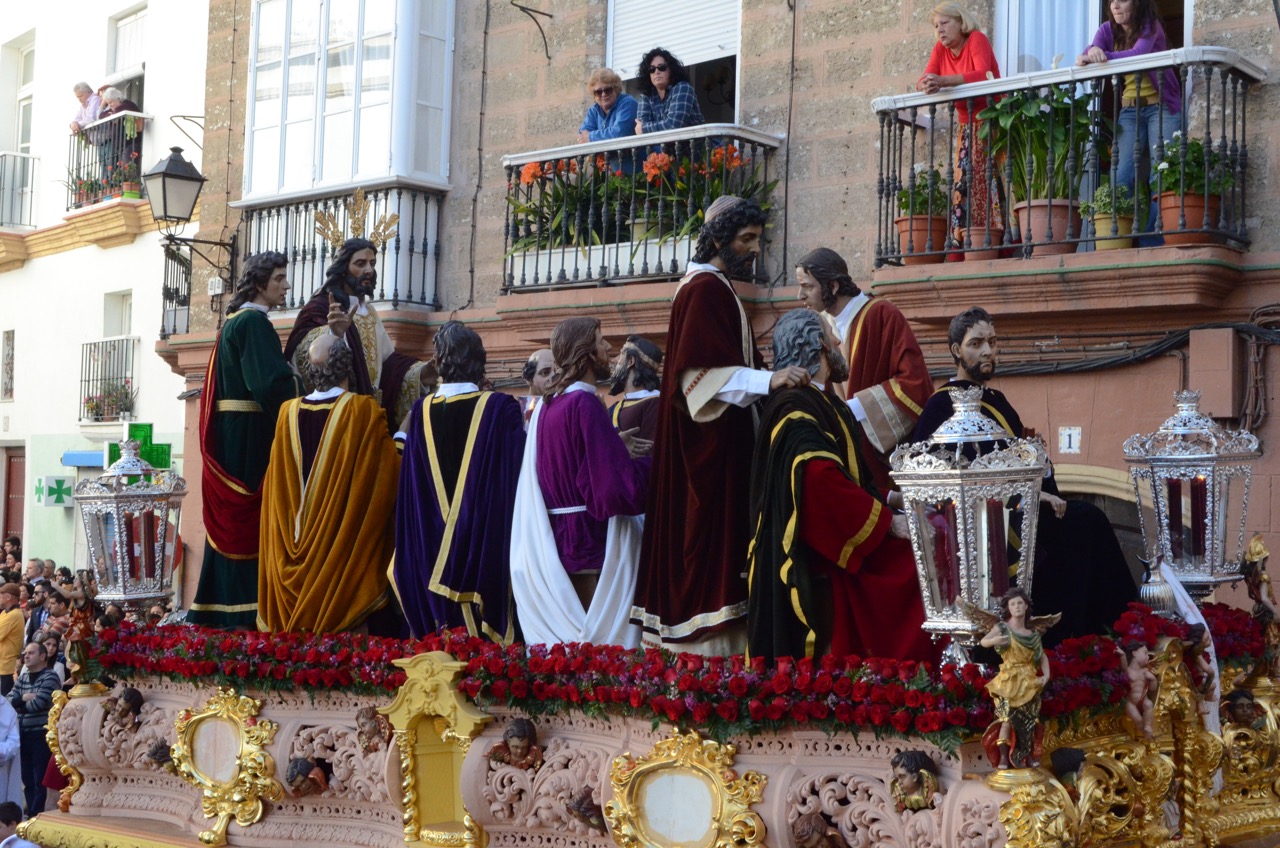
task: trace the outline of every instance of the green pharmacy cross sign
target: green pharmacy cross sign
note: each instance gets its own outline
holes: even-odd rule
[[[153,443],[153,425],[149,423],[130,422],[127,426],[126,440],[135,440],[140,444],[139,457],[158,470],[171,469],[171,445]],[[111,442],[106,445],[106,454],[104,467],[108,467],[120,458],[120,448],[118,442]]]
[[[45,507],[70,507],[74,505],[73,496],[74,478],[70,476],[47,476],[37,477],[35,485],[35,501]]]

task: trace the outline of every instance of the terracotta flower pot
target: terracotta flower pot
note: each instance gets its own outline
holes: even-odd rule
[[[1094,214],[1093,221],[1096,239],[1095,244],[1095,250],[1127,249],[1132,247],[1132,238],[1111,237],[1113,216],[1109,214]],[[1132,233],[1133,215],[1123,215],[1114,217],[1116,233],[1122,236],[1127,236]]]
[[[988,227],[990,228],[960,228],[959,233],[962,245],[970,242],[971,246],[964,254],[965,261],[976,261],[997,259],[1003,244],[1004,232],[1002,228]],[[989,243],[990,247],[984,247]]]
[[[1054,199],[1051,205],[1049,200],[1036,199],[1015,204],[1013,208],[1018,220],[1023,243],[1035,242],[1033,253],[1037,255],[1059,255],[1076,253],[1076,243],[1040,243],[1050,238],[1050,222],[1052,225],[1052,239],[1056,241],[1067,238],[1069,225],[1072,238],[1079,237],[1082,225],[1077,202]]]
[[[939,264],[945,260],[944,250],[948,227],[946,215],[934,216],[921,215],[899,217],[894,220],[899,232],[899,249],[903,255],[902,260],[904,265]],[[930,250],[935,253],[926,254]]]
[[[1208,196],[1188,193],[1184,197],[1175,192],[1164,192],[1159,195],[1159,206],[1163,238],[1166,245],[1209,244],[1220,244],[1224,240],[1221,236],[1205,233],[1181,232],[1180,219],[1185,208],[1185,229],[1200,229],[1204,226],[1206,205],[1208,207],[1209,223],[1210,227],[1216,227],[1220,219],[1220,198],[1215,195]]]

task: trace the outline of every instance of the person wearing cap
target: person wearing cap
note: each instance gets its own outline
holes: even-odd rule
[[[632,621],[643,627],[645,643],[708,655],[740,654],[746,641],[747,586],[744,574],[751,531],[749,524],[750,461],[755,443],[754,403],[778,388],[807,385],[810,375],[795,365],[773,372],[765,370],[752,336],[748,317],[730,281],[751,279],[767,214],[753,201],[724,195],[708,207],[692,261],[674,297],[668,332],[652,477]]]
[[[13,686],[23,645],[24,628],[25,620],[20,607],[20,590],[16,583],[6,583],[0,586],[0,695],[7,695]]]

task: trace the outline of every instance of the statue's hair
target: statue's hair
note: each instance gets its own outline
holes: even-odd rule
[[[460,321],[447,321],[436,334],[434,340],[435,359],[441,381],[445,383],[469,382],[479,384],[484,377],[487,358],[487,354],[480,336]]]
[[[767,213],[753,200],[732,197],[723,212],[713,215],[713,209],[708,209],[708,218],[700,229],[693,256],[695,262],[706,263],[719,254],[720,250],[731,242],[743,228],[750,226],[764,226],[767,221]],[[718,198],[715,204],[720,204],[726,197]]]
[[[288,260],[284,253],[273,251],[265,251],[250,256],[245,262],[242,274],[226,310],[228,315],[236,312],[265,288],[276,268],[288,266]]]
[[[588,373],[596,345],[595,335],[601,325],[599,319],[583,316],[562,320],[553,329],[551,337],[551,348],[556,367],[555,377],[547,393],[548,402],[556,395]]]
[[[503,741],[508,743],[513,739],[527,739],[531,745],[536,743],[537,736],[535,727],[532,721],[528,718],[520,717],[512,720],[505,729],[503,735]]]
[[[820,314],[808,308],[798,308],[788,312],[779,319],[773,330],[774,371],[793,366],[806,370],[811,376],[817,373],[821,365],[821,358],[825,345],[825,325]]]
[[[1028,618],[1032,615],[1033,607],[1032,601],[1026,590],[1018,586],[1012,586],[1002,596],[999,603],[1002,620],[1007,621],[1011,618],[1011,614],[1009,610],[1009,604],[1012,599],[1016,598],[1020,598],[1025,602],[1027,607],[1025,617]]]
[[[992,316],[982,307],[974,306],[954,317],[949,324],[948,333],[948,345],[962,345],[966,334],[975,326],[980,323],[994,323]]]
[[[342,339],[334,338],[330,340],[329,355],[327,361],[318,365],[311,361],[307,363],[308,375],[311,383],[317,391],[326,391],[341,384],[344,379],[348,379],[352,376],[354,357],[353,352]]]
[[[803,269],[819,283],[823,307],[828,309],[834,305],[838,296],[856,296],[860,290],[849,274],[847,263],[837,252],[829,248],[819,247],[809,252],[797,262],[797,267]],[[832,283],[836,286],[835,291],[831,289]]]
[[[903,769],[911,773],[926,771],[936,776],[938,772],[938,767],[932,758],[922,750],[914,749],[910,749],[899,752],[891,760],[891,766]]]
[[[639,335],[629,335],[621,351],[628,364],[628,370],[633,374],[638,388],[648,390],[656,390],[660,388],[661,378],[659,371],[663,358],[663,352],[655,343]]]

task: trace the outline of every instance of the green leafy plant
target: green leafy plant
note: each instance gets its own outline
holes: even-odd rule
[[[98,381],[95,392],[83,397],[83,406],[86,415],[97,418],[113,418],[125,413],[132,413],[136,399],[136,390],[132,388],[130,378],[117,379],[107,378]]]
[[[1088,217],[1096,215],[1111,215],[1119,217],[1133,216],[1135,211],[1135,201],[1128,187],[1123,185],[1116,186],[1113,193],[1111,182],[1103,182],[1095,190],[1091,200],[1081,203],[1080,207],[1081,215]]]
[[[1151,184],[1156,193],[1172,192],[1181,195],[1220,195],[1234,186],[1234,179],[1229,169],[1226,156],[1218,150],[1211,147],[1206,149],[1201,140],[1186,138],[1181,131],[1176,131],[1171,142],[1165,146],[1163,158],[1152,168]]]
[[[1084,153],[1094,127],[1090,118],[1090,93],[1073,94],[1074,86],[1069,84],[1015,91],[990,104],[977,114],[979,138],[989,141],[992,153],[1005,153],[1012,167],[1011,191],[1016,201],[1047,198],[1071,199],[1076,196],[1080,179],[1085,169]],[[1073,161],[1073,171],[1068,169],[1068,159]]]
[[[704,223],[705,208],[718,198],[727,194],[756,201],[767,212],[771,205],[768,200],[778,181],[766,182],[761,175],[763,163],[742,155],[736,144],[727,143],[710,149],[701,155],[677,157],[663,152],[650,152],[636,178],[634,215],[649,222],[641,237],[661,243],[694,236]]]
[[[945,216],[949,210],[950,204],[944,188],[945,183],[940,172],[935,168],[930,168],[922,163],[917,163],[913,180],[907,187],[898,191],[898,210],[900,215],[929,216]]]

